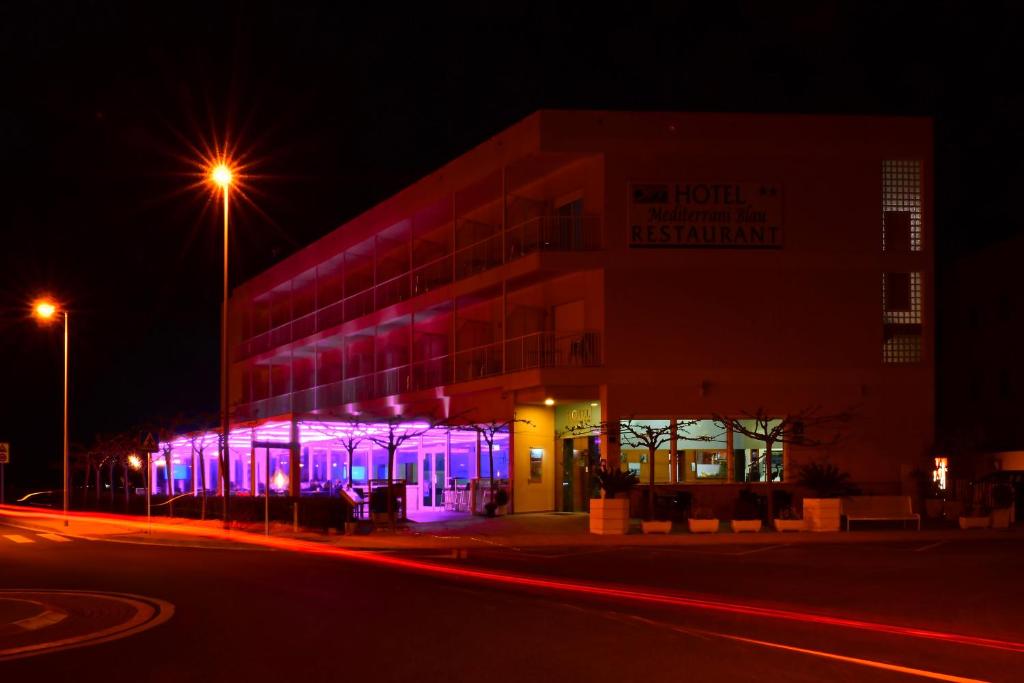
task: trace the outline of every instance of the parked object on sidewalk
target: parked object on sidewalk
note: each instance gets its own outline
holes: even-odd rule
[[[989,515],[962,515],[958,518],[960,528],[965,530],[970,529],[977,529],[988,528],[991,522],[991,519]]]
[[[508,501],[508,494],[506,489],[501,488],[496,491],[494,500],[485,503],[484,508],[487,517],[493,517],[506,514]]]
[[[602,498],[590,500],[590,517],[589,524],[590,532],[596,534],[613,534],[620,535],[628,533],[630,524],[630,507],[629,493],[639,480],[633,472],[624,472],[618,469],[602,469],[596,472]]]
[[[667,534],[671,532],[672,524],[671,520],[642,520],[641,523],[643,534],[649,534],[660,533]]]
[[[988,528],[992,522],[990,509],[980,501],[977,495],[977,490],[971,485],[972,491],[969,498],[970,502],[965,502],[963,514],[958,517],[960,529],[971,529]]]
[[[842,513],[846,518],[846,529],[849,531],[853,521],[888,521],[915,522],[918,530],[920,530],[920,515],[912,511],[911,496],[851,496],[842,499]]]
[[[775,498],[775,519],[772,520],[772,524],[775,530],[780,532],[789,531],[801,531],[806,529],[806,525],[804,519],[798,515],[794,506],[792,493],[785,490],[777,490],[774,492]]]
[[[715,533],[719,530],[720,522],[713,514],[709,508],[695,508],[691,517],[687,519],[688,528],[691,533]]]
[[[991,512],[991,524],[992,528],[1003,529],[1009,528],[1010,524],[1012,509],[1014,502],[1014,492],[1011,486],[1005,483],[998,483],[992,487],[991,494],[993,508]]]
[[[860,492],[849,481],[849,474],[838,469],[835,465],[825,462],[813,462],[799,467],[798,481],[800,485],[811,490],[815,496],[803,499],[803,516],[807,523],[807,528],[812,531],[838,531],[840,527],[840,497],[855,495]]]
[[[804,531],[807,527],[804,519],[800,518],[787,519],[777,518],[773,520],[773,525],[776,531],[780,532],[791,531]]]
[[[734,533],[743,532],[755,532],[760,531],[762,523],[760,518],[761,498],[747,486],[739,491],[734,510],[734,516],[730,523],[730,527]]]
[[[589,526],[590,533],[607,535],[612,534],[620,535],[628,533],[630,525],[629,508],[629,498],[603,498],[601,499],[592,499],[590,503]]]

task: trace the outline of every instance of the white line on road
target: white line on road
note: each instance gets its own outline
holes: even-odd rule
[[[70,542],[71,539],[65,537],[58,534],[52,533],[39,533],[38,536],[45,539],[55,542]]]
[[[937,547],[946,543],[947,541],[944,540],[933,543],[917,548],[913,549],[914,552],[920,552],[928,550]]]
[[[21,535],[12,534],[10,535],[4,535],[4,539],[5,538],[15,543],[21,544],[30,543],[34,543],[35,541],[26,537]]]

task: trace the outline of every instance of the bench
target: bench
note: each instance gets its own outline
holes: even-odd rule
[[[852,521],[916,521],[918,530],[920,530],[920,515],[912,511],[911,496],[853,496],[842,499],[842,513],[846,518],[846,527],[849,532]]]

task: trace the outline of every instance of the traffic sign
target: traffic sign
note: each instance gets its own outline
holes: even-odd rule
[[[159,446],[157,441],[153,437],[152,433],[148,433],[143,441],[141,448],[143,451],[151,453],[159,452]]]
[[[0,464],[8,464],[10,461],[10,444],[6,442],[0,442]]]

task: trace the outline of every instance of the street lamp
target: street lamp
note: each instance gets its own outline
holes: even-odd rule
[[[68,526],[69,491],[68,480],[69,457],[68,418],[68,367],[69,355],[68,351],[69,329],[69,318],[68,311],[49,298],[40,298],[33,303],[32,314],[40,323],[49,324],[55,321],[59,316],[63,316],[64,328],[63,339],[64,343],[63,360],[63,476],[62,487],[63,497],[64,527]]]
[[[224,526],[229,529],[228,510],[228,498],[230,491],[229,466],[230,462],[229,441],[228,356],[228,308],[229,286],[228,282],[229,264],[229,194],[235,175],[228,163],[221,161],[212,166],[209,171],[209,180],[222,190],[223,204],[223,292],[221,326],[221,401],[222,437],[220,453],[221,476],[224,500]]]

